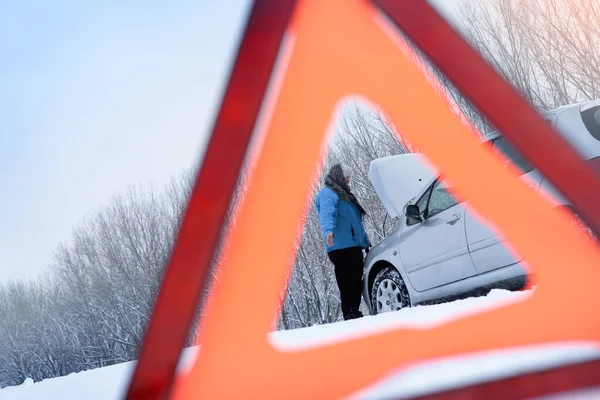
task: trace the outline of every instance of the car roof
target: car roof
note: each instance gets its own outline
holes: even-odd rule
[[[579,107],[584,103],[578,103],[576,104],[572,104],[564,106],[549,111],[539,112],[540,116],[545,119],[551,119],[564,111]],[[482,139],[482,142],[488,142],[498,138],[503,135],[497,130],[493,130]]]

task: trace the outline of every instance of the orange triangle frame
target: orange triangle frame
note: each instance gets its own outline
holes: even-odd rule
[[[398,47],[393,31],[369,3],[363,0],[299,1],[289,31],[289,57],[272,118],[268,127],[243,208],[226,249],[227,256],[210,301],[200,338],[202,348],[190,372],[178,378],[172,397],[176,399],[203,398],[340,398],[355,393],[399,366],[433,358],[492,349],[568,340],[599,341],[600,321],[592,317],[600,298],[595,282],[600,282],[599,251],[593,242],[572,227],[569,216],[554,209],[503,168],[499,159],[484,148],[451,111],[445,99],[440,96],[417,68]],[[528,261],[535,271],[538,286],[533,296],[524,302],[452,322],[426,331],[401,329],[308,350],[282,353],[267,342],[267,335],[280,301],[279,296],[302,215],[332,117],[332,113],[343,98],[350,95],[359,95],[382,106],[397,123],[402,133],[434,162],[452,182],[458,194],[500,228],[506,237]],[[358,367],[373,359],[379,360],[367,369]],[[577,304],[579,312],[571,313],[571,304]],[[560,324],[553,316],[561,314]]]

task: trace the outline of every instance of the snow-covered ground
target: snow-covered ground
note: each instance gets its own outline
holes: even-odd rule
[[[526,349],[496,351],[423,363],[397,373],[392,372],[387,378],[351,396],[352,399],[397,398],[401,396],[409,397],[462,386],[469,383],[486,381],[534,370],[584,361],[600,357],[600,346],[594,343],[562,343],[556,345],[537,346]],[[513,293],[495,289],[487,297],[473,298],[432,306],[417,307],[396,312],[349,321],[288,331],[270,333],[271,344],[281,349],[296,349],[325,344],[399,327],[426,328],[489,309],[520,301],[530,295],[532,291]],[[35,383],[28,381],[21,385],[0,390],[0,400],[60,399],[69,400],[74,399],[99,400],[122,398],[135,362],[130,362]],[[182,358],[181,369],[187,368],[197,352],[197,348],[186,349]],[[586,391],[570,398],[600,398],[600,388],[592,392]]]

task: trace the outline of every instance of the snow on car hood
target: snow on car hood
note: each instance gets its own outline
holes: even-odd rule
[[[382,203],[391,217],[399,217],[403,212],[404,207],[408,201],[414,197],[434,178],[438,175],[438,171],[435,167],[423,154],[417,153],[411,153],[379,158],[374,160],[370,163],[368,175],[370,181]]]

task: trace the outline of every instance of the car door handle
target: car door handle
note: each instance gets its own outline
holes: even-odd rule
[[[452,217],[452,219],[446,222],[447,224],[451,225],[455,224],[459,219],[460,221],[461,215],[459,214],[453,214]]]

